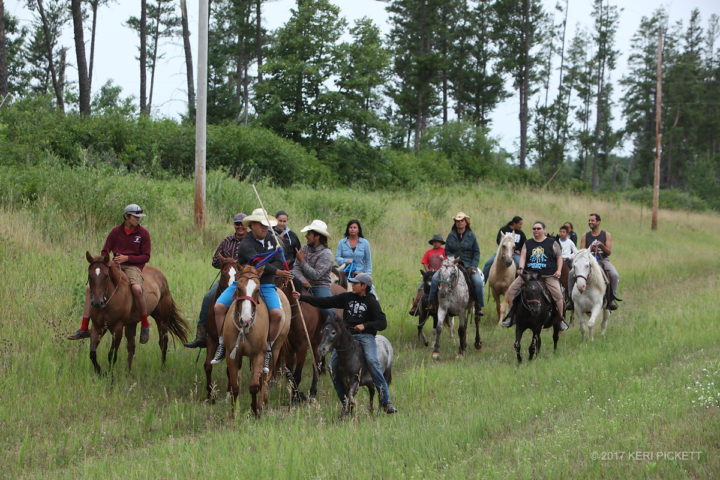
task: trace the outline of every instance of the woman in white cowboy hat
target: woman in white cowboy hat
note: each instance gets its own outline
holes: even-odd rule
[[[311,291],[315,297],[328,297],[332,295],[330,290],[331,282],[330,275],[333,263],[333,255],[327,244],[330,237],[326,223],[320,220],[316,219],[300,231],[305,234],[307,242],[296,254],[296,260],[292,271],[294,278]],[[333,310],[324,308],[323,313],[326,318]]]
[[[460,210],[453,218],[454,223],[451,231],[446,240],[445,249],[445,253],[447,257],[452,257],[459,258],[461,263],[470,274],[476,297],[476,305],[475,312],[476,318],[483,315],[484,299],[484,282],[482,273],[478,268],[480,257],[480,249],[476,238],[470,227],[471,217]],[[433,277],[430,292],[428,296],[429,303],[433,302],[437,293],[437,272]]]
[[[238,262],[243,265],[248,264],[255,255],[277,250],[277,244],[272,234],[267,230],[276,224],[276,220],[273,216],[269,216],[263,208],[253,210],[251,215],[245,217],[242,221],[249,231],[238,246]],[[270,360],[272,345],[271,339],[276,338],[283,313],[282,307],[275,288],[275,276],[291,280],[292,272],[284,270],[282,256],[278,254],[265,264],[260,280],[260,294],[268,309],[270,318],[270,326],[268,334],[268,348],[265,360],[266,367]],[[219,296],[214,308],[218,331],[222,333],[222,325],[236,289],[236,281]],[[210,362],[216,364],[221,362],[225,356],[225,347],[220,336],[220,342],[215,358]]]

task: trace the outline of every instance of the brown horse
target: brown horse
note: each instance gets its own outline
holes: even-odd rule
[[[232,396],[232,416],[234,417],[235,405],[239,392],[238,380],[243,356],[250,358],[251,378],[249,388],[251,396],[251,409],[255,415],[259,416],[263,407],[267,402],[267,389],[275,368],[276,360],[287,337],[291,321],[291,311],[289,301],[279,289],[278,293],[284,313],[278,333],[272,348],[272,356],[269,373],[262,373],[269,328],[269,313],[265,303],[260,296],[260,277],[265,267],[257,269],[249,265],[245,265],[236,277],[237,286],[232,303],[227,313],[223,329],[224,344],[230,353],[227,359],[228,374],[230,389]],[[260,391],[260,402],[256,397]]]
[[[215,313],[213,307],[217,299],[230,284],[235,281],[236,274],[239,272],[240,268],[236,260],[230,257],[224,257],[220,255],[221,264],[219,281],[216,295],[208,311],[206,326],[207,337],[206,340],[206,358],[204,364],[204,368],[206,375],[206,387],[208,400],[214,403],[214,397],[212,394],[212,366],[211,361],[214,357],[219,344],[219,337],[215,320]]]
[[[110,259],[108,255],[95,257],[86,251],[86,257],[89,263],[88,271],[89,293],[91,307],[90,316],[92,322],[91,335],[90,358],[97,373],[101,372],[97,359],[97,347],[105,331],[110,331],[112,336],[112,344],[108,353],[108,360],[111,369],[116,360],[124,328],[127,341],[128,359],[128,367],[130,371],[135,351],[135,336],[137,324],[141,319],[135,307],[129,281],[126,275],[116,263]],[[149,314],[155,319],[159,334],[159,344],[162,355],[162,363],[165,364],[169,332],[183,343],[187,341],[188,325],[179,312],[170,292],[166,278],[160,270],[147,264],[143,270],[143,292]]]
[[[295,404],[306,400],[305,395],[299,389],[303,370],[309,348],[308,337],[310,338],[313,356],[316,362],[321,361],[317,351],[322,335],[322,331],[325,321],[319,308],[312,306],[307,303],[301,303],[291,300],[292,314],[290,329],[286,343],[282,351],[283,360],[292,392],[291,402]],[[310,397],[315,399],[317,392],[317,372],[313,368],[313,377],[310,389]],[[292,299],[292,286],[287,282],[279,286],[288,299]],[[330,289],[333,296],[346,291],[340,284],[332,283]],[[338,318],[342,318],[342,309],[336,309],[335,313]],[[312,294],[305,290],[304,294]]]

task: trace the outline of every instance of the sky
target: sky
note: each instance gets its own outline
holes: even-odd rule
[[[123,88],[123,96],[139,97],[139,72],[136,58],[138,41],[136,34],[124,25],[128,17],[139,14],[139,2],[128,0],[117,0],[114,4],[101,8],[99,12],[93,85],[93,94],[109,79]],[[621,9],[616,44],[621,54],[610,80],[616,85],[625,71],[631,38],[638,28],[642,17],[649,16],[662,5],[668,13],[671,23],[680,20],[687,21],[693,8],[699,8],[704,27],[711,14],[720,14],[720,0],[610,0]],[[184,56],[181,38],[160,42],[165,57],[158,63],[152,110],[154,116],[166,116],[176,118],[186,111],[186,82]],[[509,152],[518,152],[519,146],[518,96],[514,95],[494,109],[492,116],[491,135]],[[386,3],[374,0],[330,0],[338,6],[350,25],[358,18],[369,16],[386,35],[391,29],[387,22]],[[569,0],[569,13],[567,41],[574,35],[577,27],[592,27],[592,0]],[[290,9],[296,5],[295,0],[271,0],[263,5],[263,18],[266,28],[273,30],[285,23],[290,15]],[[197,68],[198,0],[188,0],[188,13],[193,53],[194,68]],[[33,18],[22,0],[5,0],[5,10],[25,23]],[[63,44],[71,48],[68,58],[75,64],[74,47],[71,25],[63,36]],[[556,0],[543,0],[546,11],[553,13]],[[619,109],[616,109],[616,128],[623,125]],[[618,102],[623,94],[618,85],[614,91]],[[73,81],[76,77],[76,73],[70,69],[67,76]]]

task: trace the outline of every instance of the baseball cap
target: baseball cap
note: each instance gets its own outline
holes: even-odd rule
[[[126,206],[124,210],[124,214],[128,214],[132,215],[136,217],[144,217],[146,216],[140,206],[136,204],[130,204]]]
[[[353,277],[348,279],[348,282],[353,283],[360,283],[364,284],[368,286],[372,286],[373,282],[372,278],[369,274],[365,273],[359,273]]]
[[[240,223],[247,215],[243,213],[239,213],[235,215],[233,221],[235,223]]]

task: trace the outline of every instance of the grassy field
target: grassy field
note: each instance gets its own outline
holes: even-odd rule
[[[260,186],[268,210],[289,210],[291,227],[297,231],[316,217],[329,222],[333,249],[349,218],[359,218],[373,249],[374,276],[389,325],[386,333],[397,354],[391,391],[398,415],[369,414],[364,390],[353,419],[338,421],[339,405],[328,377],[321,377],[318,402],[290,409],[287,383],[282,379],[270,394],[270,407],[261,419],[250,417],[247,369],[241,383],[240,414],[229,421],[230,402],[222,395],[213,406],[204,401],[204,374],[196,352],[175,344],[162,368],[154,323],[150,344],[139,346],[132,373],[127,372],[124,342],[114,375],[97,377],[91,369],[88,341],[68,342],[63,337],[78,328],[86,270],[85,251],[98,252],[111,225],[119,222],[123,205],[136,201],[149,213],[144,222],[153,237],[152,263],[165,271],[175,298],[193,328],[203,295],[215,276],[209,260],[221,238],[230,233],[231,214],[256,208],[250,186],[212,176],[208,187],[209,221],[203,233],[192,228],[192,181],[106,178],[109,191],[41,183],[32,202],[6,201],[0,211],[0,275],[4,281],[0,296],[0,477],[7,478],[464,478],[713,478],[720,474],[720,329],[717,303],[720,286],[720,218],[713,214],[661,211],[658,232],[650,232],[650,211],[635,205],[555,193],[514,192],[505,187],[488,184],[402,193],[389,193],[300,189],[289,191]],[[621,275],[621,308],[611,317],[606,338],[582,345],[577,325],[562,335],[555,354],[547,330],[539,360],[517,366],[512,348],[514,332],[497,327],[491,300],[481,330],[484,348],[455,361],[458,340],[443,333],[441,361],[431,361],[431,349],[417,343],[415,321],[407,313],[419,277],[420,259],[433,232],[447,234],[458,209],[468,213],[480,242],[482,263],[494,252],[496,230],[518,213],[527,221],[544,220],[552,231],[568,219],[583,233],[588,212],[597,211],[614,238],[613,260]],[[109,342],[105,336],[98,355],[104,370]],[[221,392],[227,384],[216,368]],[[529,339],[522,342],[525,357]]]

